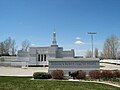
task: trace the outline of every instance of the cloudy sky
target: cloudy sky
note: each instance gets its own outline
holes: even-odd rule
[[[55,31],[57,35],[57,42],[59,46],[63,46],[65,50],[66,49],[75,49],[77,55],[84,55],[85,51],[89,49],[90,51],[91,47],[91,43],[90,35],[87,34],[87,32],[97,32],[97,33],[94,37],[94,47],[98,48],[98,49],[102,50],[105,39],[109,36],[113,34],[117,35],[120,39],[120,0],[0,0],[0,41],[6,40],[5,39],[9,36],[16,40],[17,46],[20,47],[21,42],[26,39],[30,41],[32,45],[41,46],[47,46],[51,45],[52,37],[52,33]]]

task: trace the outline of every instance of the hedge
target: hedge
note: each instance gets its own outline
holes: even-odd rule
[[[54,70],[51,74],[53,79],[63,79],[64,78],[64,74],[63,70]]]
[[[113,73],[113,77],[119,77],[120,79],[120,70],[114,70]]]
[[[52,78],[50,74],[43,72],[36,72],[33,74],[33,78],[36,79],[48,79]]]
[[[98,70],[94,70],[89,72],[89,76],[94,79],[107,78],[119,77],[118,78],[120,77],[120,70],[101,70],[103,71]]]
[[[89,76],[93,79],[100,79],[101,75],[100,71],[98,70],[93,70],[89,72]]]
[[[113,74],[111,70],[103,70],[101,73],[101,78],[112,78],[113,76]]]
[[[86,72],[82,71],[84,70],[79,70],[78,69],[76,78],[79,79],[85,79],[86,77]]]
[[[70,73],[69,72],[69,76],[73,77],[73,79],[85,79],[86,77],[86,72],[85,72],[82,70],[78,70],[78,71]]]

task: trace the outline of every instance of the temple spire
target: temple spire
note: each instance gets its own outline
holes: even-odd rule
[[[57,33],[53,32],[53,38],[52,45],[57,45],[56,38],[56,34]]]

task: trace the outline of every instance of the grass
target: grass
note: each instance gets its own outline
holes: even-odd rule
[[[108,85],[95,83],[79,82],[71,82],[67,81],[51,80],[29,80],[32,78],[28,77],[29,78],[21,77],[0,77],[0,90],[120,90],[120,88]]]

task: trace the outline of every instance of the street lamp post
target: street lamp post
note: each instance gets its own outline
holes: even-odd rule
[[[87,33],[91,35],[91,39],[92,47],[92,59],[93,57],[93,34],[96,34],[96,32],[89,32]]]

